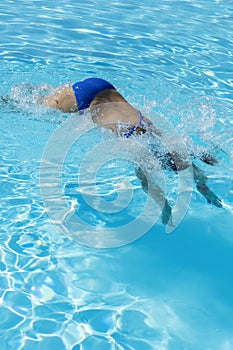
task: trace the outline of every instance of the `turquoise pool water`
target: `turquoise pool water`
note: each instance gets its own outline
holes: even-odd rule
[[[69,0],[55,1],[5,1],[0,4],[1,31],[0,48],[1,65],[0,112],[1,181],[0,290],[0,350],[37,350],[41,349],[74,350],[220,350],[233,350],[233,275],[232,271],[233,255],[232,205],[233,201],[232,103],[233,99],[232,60],[233,53],[232,28],[233,5],[231,1],[197,1],[147,0],[143,3],[131,0],[113,2],[90,0],[80,5]],[[204,150],[212,151],[219,163],[213,167],[202,164],[202,168],[209,177],[209,186],[225,201],[223,210],[212,206],[194,189],[189,207],[182,221],[171,234],[167,234],[159,219],[140,239],[115,248],[99,249],[82,245],[57,229],[46,214],[40,186],[40,166],[43,153],[52,135],[68,119],[67,115],[43,108],[35,102],[38,94],[45,93],[53,86],[83,79],[90,76],[97,76],[110,81],[133,104],[156,122],[158,115],[164,117],[185,142],[188,152],[198,154]],[[119,211],[116,216],[98,212],[84,201],[82,195],[88,193],[95,199],[97,194],[93,192],[93,183],[87,182],[77,186],[78,167],[92,146],[109,139],[109,135],[98,129],[91,133],[85,133],[80,141],[73,145],[63,164],[62,186],[71,207],[79,204],[78,213],[87,226],[87,231],[112,227],[117,229],[137,217],[146,200],[131,164],[118,158],[109,163],[97,175],[98,192],[101,196],[106,195],[109,202],[117,198],[117,193],[124,193],[126,179],[134,191],[133,199],[124,212]],[[177,192],[177,179],[169,174],[166,179],[169,200],[173,203]],[[87,114],[82,124],[88,130],[90,121]]]

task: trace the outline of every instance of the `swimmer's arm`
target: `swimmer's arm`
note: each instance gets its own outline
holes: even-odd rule
[[[76,99],[71,86],[65,86],[67,87],[61,86],[63,87],[58,88],[55,92],[47,97],[45,97],[42,104],[45,106],[58,109],[64,111],[62,112],[68,113],[77,112],[78,109]]]

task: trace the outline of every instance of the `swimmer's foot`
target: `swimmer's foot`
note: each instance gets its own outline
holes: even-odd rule
[[[197,184],[197,189],[206,199],[209,204],[211,204],[215,205],[215,206],[220,208],[222,207],[222,203],[220,198],[208,188],[208,186],[204,184],[201,185]]]
[[[162,222],[164,225],[168,225],[166,224],[171,223],[172,215],[172,210],[168,202],[167,201],[166,199],[165,202],[162,213],[161,220],[162,218]]]
[[[208,186],[207,185],[207,180],[208,180],[203,171],[194,164],[193,165],[193,169],[194,179],[196,183],[197,190],[204,196],[209,204],[212,204],[220,208],[222,207],[222,203],[218,196],[210,190]]]
[[[201,155],[200,159],[205,163],[209,165],[213,165],[212,166],[218,163],[218,160],[216,159],[211,155],[205,152]]]

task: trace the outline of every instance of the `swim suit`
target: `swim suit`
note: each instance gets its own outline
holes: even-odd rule
[[[124,137],[128,138],[129,137],[139,128],[142,128],[146,125],[144,124],[151,125],[152,125],[152,122],[145,122],[143,119],[143,117],[140,111],[137,112],[140,119],[138,124],[137,125],[132,127],[132,128],[128,130],[128,132],[124,134]]]
[[[78,82],[73,85],[72,87],[75,95],[78,106],[79,111],[85,109],[89,107],[91,103],[97,95],[105,90],[111,89],[116,90],[115,87],[108,82],[102,79],[98,78],[89,78],[82,81]]]

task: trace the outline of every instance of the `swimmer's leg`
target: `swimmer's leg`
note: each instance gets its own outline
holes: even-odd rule
[[[141,168],[137,167],[135,170],[136,175],[140,181],[143,189],[145,193],[149,193],[149,194],[161,208],[162,209],[162,213],[161,217],[163,225],[167,225],[170,221],[171,224],[171,219],[172,211],[170,206],[168,202],[164,196],[164,193],[161,188],[157,185],[150,186],[150,192],[148,192],[148,183],[146,175],[144,173]]]
[[[211,191],[207,185],[207,180],[208,180],[203,171],[200,169],[194,164],[192,164],[193,168],[194,179],[196,184],[197,190],[206,198],[207,202],[216,206],[217,207],[221,208],[222,206],[221,199],[219,199],[217,195],[216,195]]]

